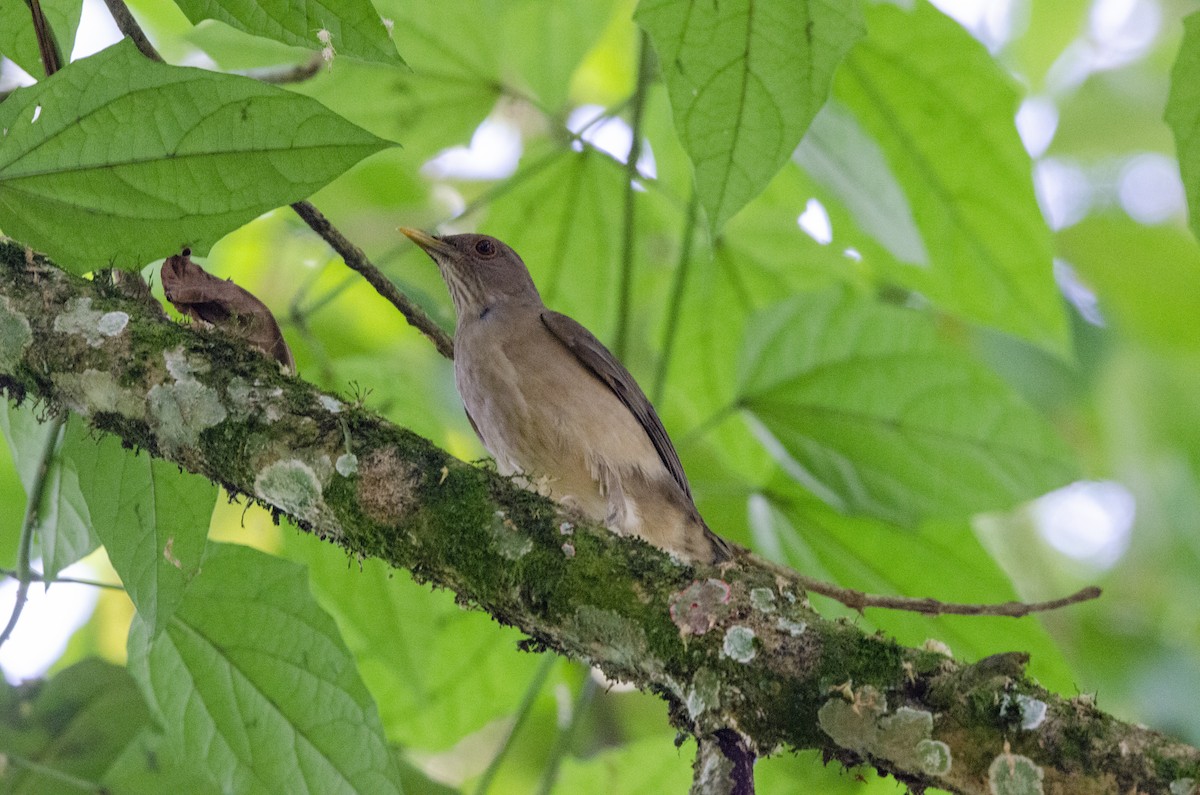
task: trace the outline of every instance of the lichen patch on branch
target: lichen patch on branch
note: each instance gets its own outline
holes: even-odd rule
[[[197,380],[194,374],[205,369],[206,365],[190,363],[181,348],[165,351],[163,357],[168,373],[176,379],[174,384],[156,384],[147,392],[147,403],[151,423],[157,431],[159,443],[166,450],[176,450],[197,445],[201,432],[226,420],[227,412],[217,391]]]
[[[57,332],[82,336],[89,346],[98,347],[108,339],[121,334],[128,324],[129,315],[122,311],[102,312],[91,308],[92,300],[89,296],[70,300],[64,312],[55,317],[53,329]]]
[[[995,757],[988,770],[988,780],[990,792],[994,795],[1043,795],[1043,785],[1044,771],[1034,761],[1023,755],[1011,753],[1006,744],[1005,751]]]
[[[747,626],[737,625],[728,629],[724,638],[722,650],[723,655],[739,663],[747,663],[754,659],[757,653],[754,643],[756,636],[753,630]]]
[[[1006,694],[1002,697],[1000,708],[1002,713],[1009,709],[1014,709],[1020,713],[1020,728],[1027,731],[1035,730],[1044,722],[1047,712],[1047,705],[1044,701],[1019,693],[1014,695]]]
[[[340,536],[342,531],[334,516],[324,501],[322,482],[313,467],[298,459],[287,459],[274,462],[261,470],[255,478],[255,497],[315,527],[320,527],[326,535]]]
[[[928,776],[943,777],[952,769],[952,753],[948,743],[933,739],[934,715],[929,711],[902,706],[889,714],[886,697],[869,684],[856,689],[847,687],[844,694],[834,695],[818,711],[818,724],[837,744],[862,754],[885,760],[904,770],[918,770]]]

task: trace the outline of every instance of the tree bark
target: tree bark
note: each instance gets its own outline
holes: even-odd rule
[[[428,582],[455,590],[461,600],[528,634],[527,645],[579,659],[667,700],[672,724],[700,738],[695,792],[734,791],[754,757],[784,748],[815,749],[847,765],[866,764],[920,789],[931,786],[964,793],[1189,793],[1200,776],[1200,751],[1102,713],[1087,697],[1062,698],[1040,687],[1023,674],[1027,655],[1011,653],[968,664],[819,617],[796,585],[747,559],[715,567],[682,565],[653,547],[584,524],[486,468],[464,464],[424,439],[281,372],[278,365],[231,338],[174,324],[150,298],[104,278],[77,279],[11,241],[0,241],[0,385],[12,399],[38,399],[54,409],[74,411],[130,446],[196,471],[358,555],[378,557]]]

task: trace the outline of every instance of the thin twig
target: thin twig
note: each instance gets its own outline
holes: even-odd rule
[[[43,69],[47,77],[51,76],[61,68],[63,61],[61,49],[51,27],[45,17],[42,11],[39,0],[25,0],[30,11]]]
[[[58,417],[48,423],[48,432],[29,494],[18,543],[16,576],[18,580],[18,587],[13,609],[6,626],[0,634],[0,647],[8,640],[14,630],[26,603],[30,586],[33,580],[31,561],[32,538],[39,516],[39,511],[47,480],[49,470],[64,422],[64,418]]]
[[[683,227],[680,252],[671,293],[662,348],[653,383],[651,401],[656,404],[660,401],[665,384],[669,365],[673,351],[681,308],[691,261],[692,247],[698,213],[698,194],[693,188],[686,210]]]
[[[121,591],[125,590],[124,586],[114,583],[109,583],[81,578],[63,577],[48,578],[42,573],[31,569],[31,581],[48,584],[73,584]],[[20,573],[16,570],[0,568],[0,576],[18,577]]]
[[[348,267],[362,275],[377,292],[395,306],[410,324],[426,336],[435,346],[439,353],[449,359],[453,359],[453,344],[451,339],[425,312],[403,293],[375,266],[369,261],[363,252],[336,229],[315,206],[305,200],[291,205],[297,214],[342,257]]]
[[[507,736],[481,777],[474,791],[474,795],[485,795],[491,784],[503,760],[512,746],[514,740],[531,711],[534,703],[543,686],[550,671],[559,658],[551,654],[544,654],[539,666],[526,690],[516,713],[512,727]]]
[[[752,555],[753,559],[802,586],[805,590],[825,596],[861,613],[865,608],[883,608],[930,615],[1000,616],[1018,618],[1035,613],[1051,611],[1098,598],[1103,593],[1099,587],[1091,586],[1082,589],[1071,595],[1050,601],[1028,603],[1015,601],[991,604],[978,604],[943,602],[930,598],[892,596],[869,594],[853,589],[846,588],[800,574],[786,568]]]
[[[632,139],[625,165],[626,176],[624,208],[622,226],[622,258],[618,297],[618,315],[614,335],[613,352],[619,359],[624,357],[628,341],[635,235],[635,193],[634,184],[639,175],[637,164],[641,154],[641,129],[647,89],[650,81],[651,63],[651,50],[647,34],[642,31],[639,40],[639,62],[636,87],[632,103],[632,116],[631,121]]]
[[[165,62],[162,57],[153,46],[123,0],[104,0],[113,19],[122,34],[130,38],[145,57],[158,62]]]

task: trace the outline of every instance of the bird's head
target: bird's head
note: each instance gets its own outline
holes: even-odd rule
[[[466,319],[478,317],[487,309],[509,302],[540,303],[541,299],[524,263],[513,249],[496,238],[479,234],[464,234],[436,236],[411,228],[401,227],[400,231],[424,250],[437,264],[453,300],[459,324]]]

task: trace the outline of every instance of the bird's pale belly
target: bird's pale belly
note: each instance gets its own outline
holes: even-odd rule
[[[536,363],[520,361],[520,353],[495,352],[486,373],[455,367],[458,390],[486,448],[495,457],[501,473],[523,475],[530,486],[599,522],[612,523],[614,507],[605,489],[606,475],[619,477],[632,471],[653,478],[668,476],[656,451],[641,427],[629,422],[628,411],[609,389],[569,360],[557,361],[558,350],[553,357]],[[575,376],[567,387],[563,382],[563,370]]]

